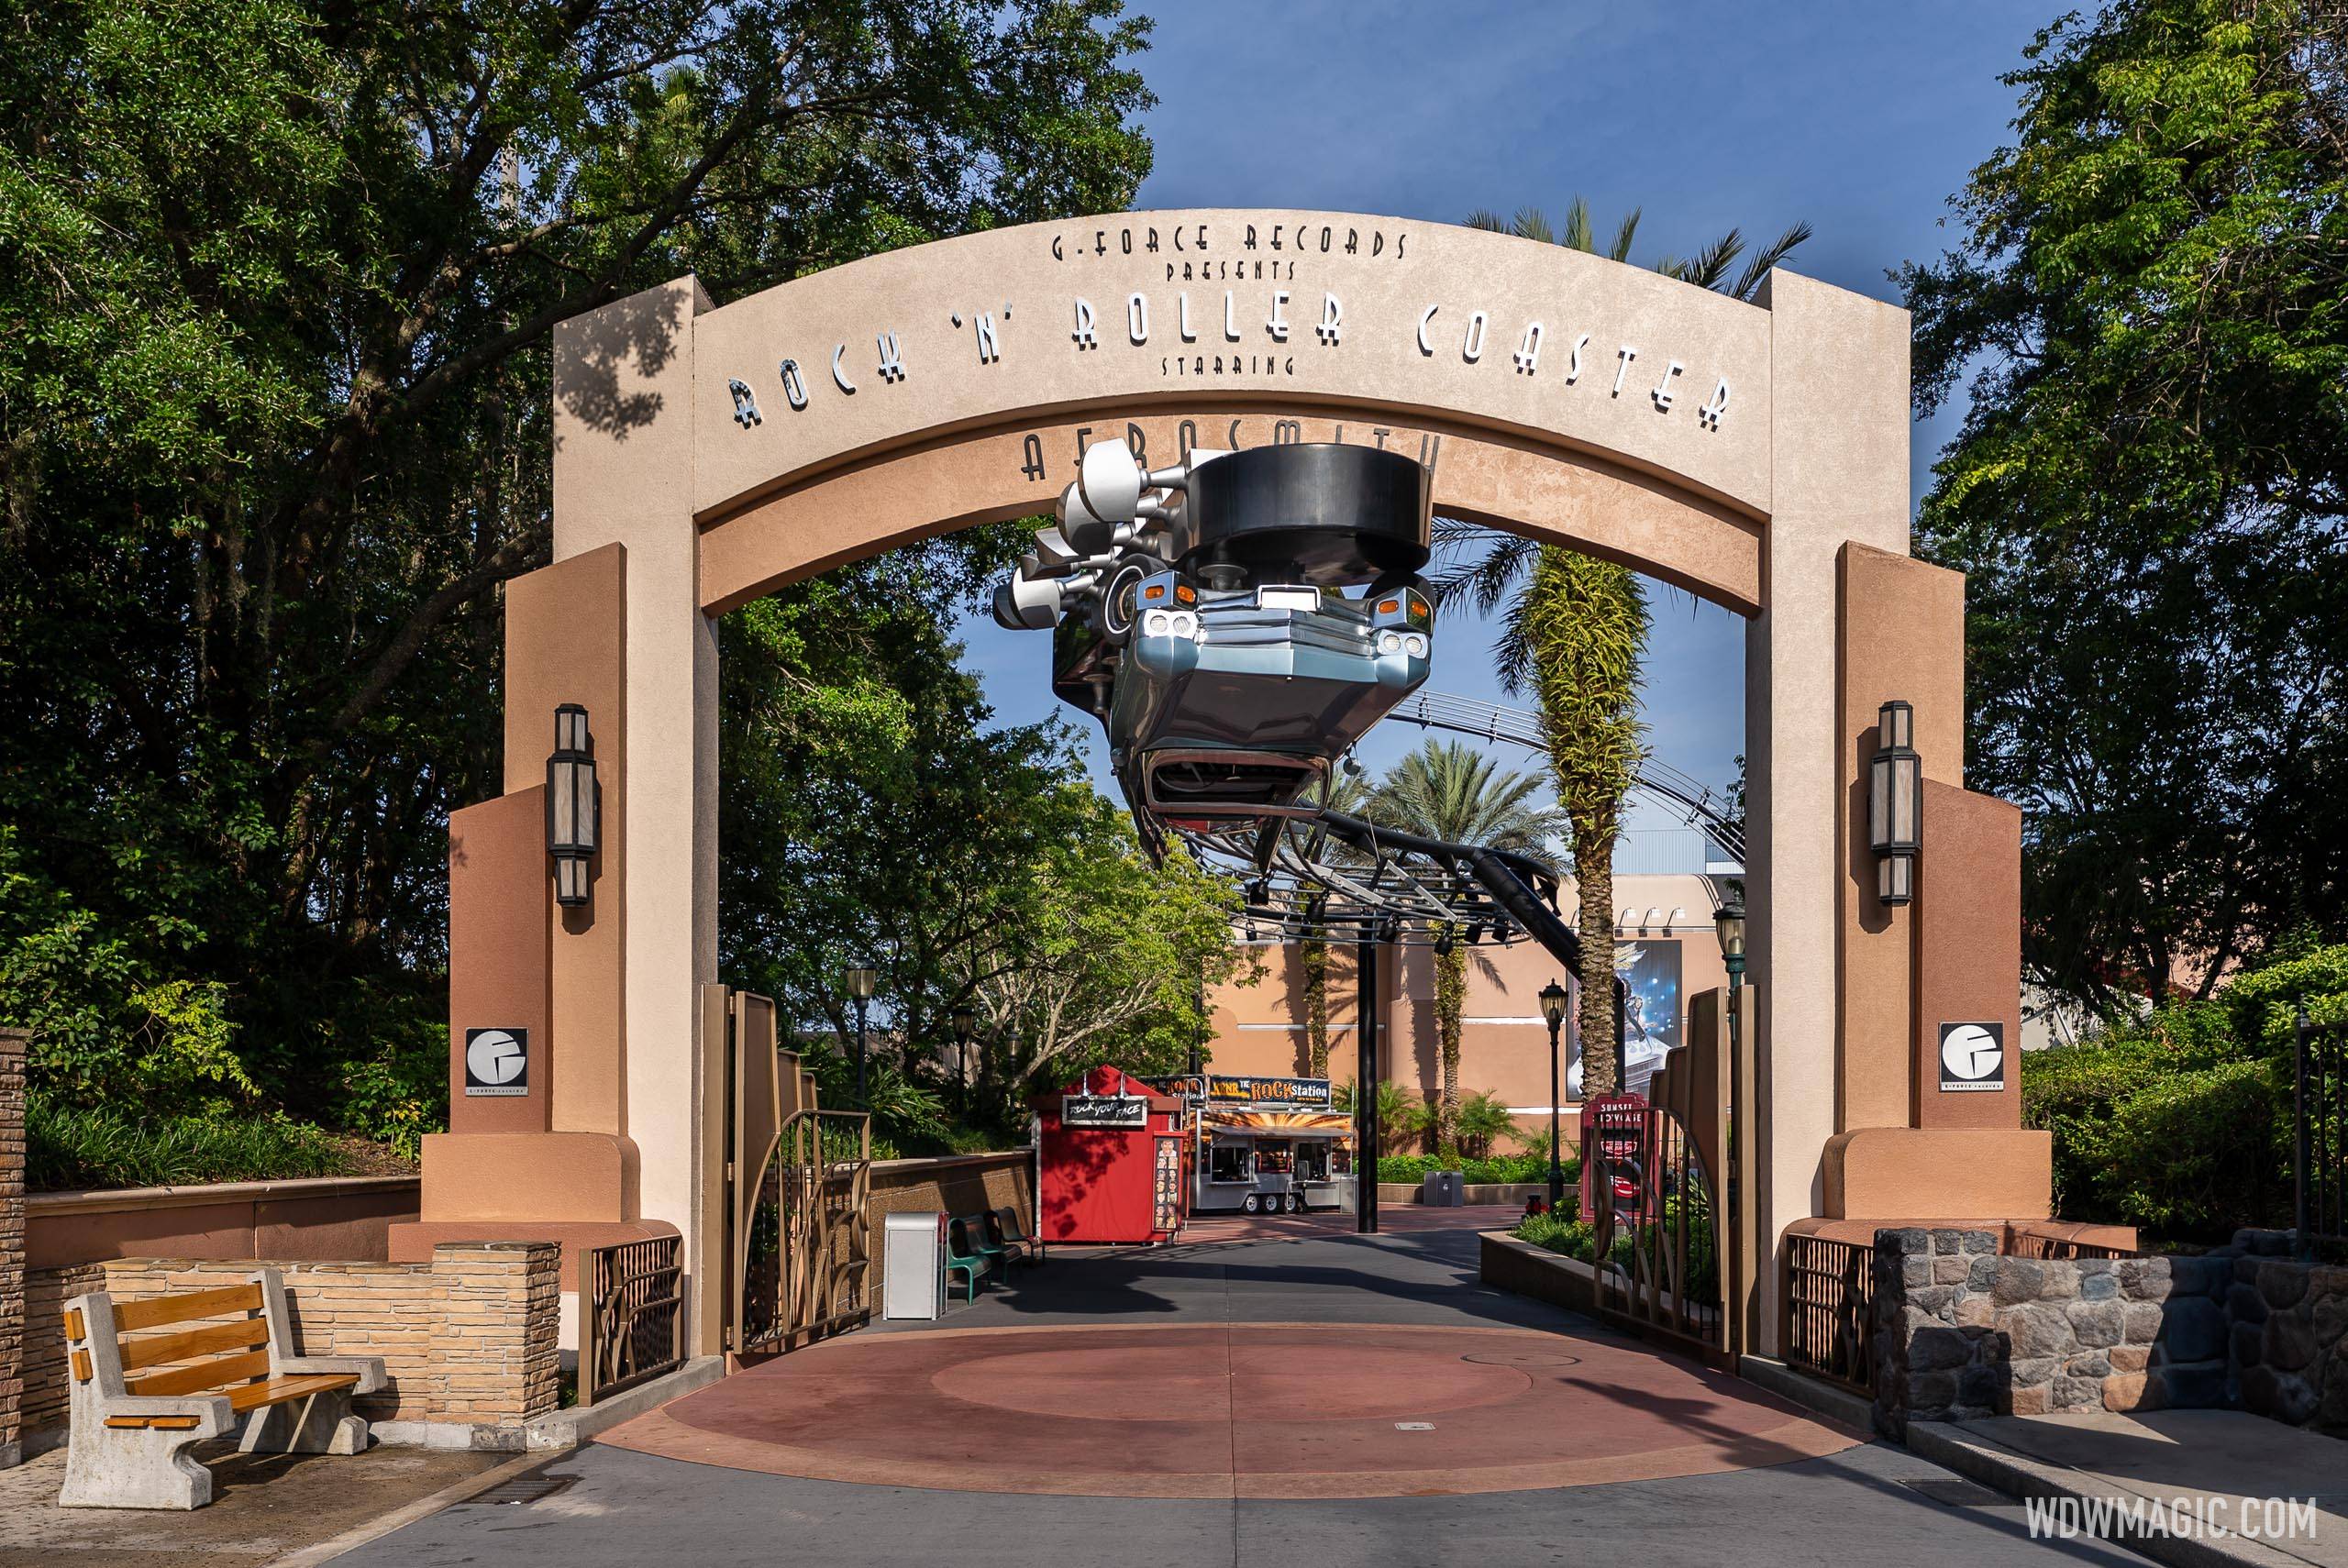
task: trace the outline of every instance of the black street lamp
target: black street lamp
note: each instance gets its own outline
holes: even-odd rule
[[[970,1005],[966,1001],[957,1004],[950,1012],[958,1050],[958,1116],[967,1121],[969,1091],[968,1055],[974,1029],[975,1016]]]
[[[1887,906],[1907,905],[1914,897],[1914,866],[1921,848],[1921,758],[1913,745],[1911,706],[1903,700],[1886,701],[1879,710],[1877,747],[1870,762],[1869,821],[1871,847],[1878,861],[1878,900]]]
[[[867,1105],[867,1015],[869,1003],[877,988],[877,970],[868,963],[858,962],[848,966],[845,973],[846,988],[854,1004],[857,1022],[856,1072],[855,1076],[858,1102],[860,1107]]]
[[[591,864],[598,849],[600,791],[586,708],[565,702],[555,709],[555,743],[547,766],[547,847],[553,863],[557,904],[567,908],[587,906],[591,900]]]
[[[1560,1040],[1569,993],[1554,978],[1539,994],[1542,1010],[1548,1026],[1551,1050],[1552,1087],[1550,1118],[1550,1163],[1548,1181],[1548,1201],[1551,1213],[1556,1213],[1562,1201],[1564,1187],[1560,1154],[1560,1110],[1561,1090]]]
[[[1719,944],[1725,965],[1732,994],[1742,986],[1745,965],[1744,944],[1744,910],[1739,900],[1728,903],[1715,911],[1714,919]]]

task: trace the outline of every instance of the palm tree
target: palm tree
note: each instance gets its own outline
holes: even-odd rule
[[[1549,736],[1552,767],[1569,820],[1582,943],[1580,1025],[1586,1093],[1614,1093],[1616,1075],[1611,856],[1619,834],[1622,804],[1643,755],[1636,686],[1650,621],[1639,580],[1625,567],[1448,519],[1437,519],[1436,547],[1446,555],[1473,557],[1434,581],[1438,603],[1469,602],[1487,616],[1511,604],[1496,658],[1501,683],[1511,695],[1530,688],[1537,694]],[[1692,284],[1750,301],[1769,271],[1811,235],[1810,225],[1798,221],[1730,276],[1746,244],[1740,231],[1733,228],[1689,259],[1663,258],[1654,270]],[[1576,195],[1559,233],[1535,207],[1521,208],[1512,220],[1479,210],[1468,225],[1629,262],[1640,215],[1634,208],[1600,253],[1585,201]]]
[[[1518,852],[1545,862],[1561,824],[1557,812],[1535,801],[1542,784],[1537,776],[1501,771],[1493,762],[1464,743],[1430,739],[1398,763],[1370,797],[1365,813],[1374,822],[1434,839]],[[1440,1099],[1430,1110],[1435,1143],[1449,1141],[1460,1107],[1459,1071],[1462,1026],[1468,955],[1453,932],[1436,933],[1434,996],[1442,1077]]]
[[[1300,964],[1302,971],[1307,1037],[1307,1066],[1310,1077],[1329,1077],[1330,1055],[1327,988],[1328,943],[1315,934],[1300,943]],[[1357,778],[1339,770],[1324,776],[1313,798],[1317,805],[1349,814],[1357,813],[1368,792]],[[1317,900],[1307,905],[1307,916],[1317,928],[1320,907]]]
[[[1590,1098],[1617,1093],[1611,857],[1621,827],[1621,806],[1644,756],[1644,727],[1637,715],[1638,673],[1648,633],[1648,611],[1639,582],[1627,568],[1549,547],[1539,553],[1529,585],[1511,610],[1507,636],[1523,645],[1547,732],[1553,771],[1570,822],[1581,946],[1579,1020],[1585,1092]]]

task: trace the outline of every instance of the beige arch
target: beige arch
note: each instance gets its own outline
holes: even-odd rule
[[[517,1217],[596,1226],[676,1224],[703,1314],[714,1290],[703,1257],[713,1146],[703,1113],[711,1050],[700,988],[716,978],[717,613],[814,571],[957,526],[1042,512],[1073,472],[1081,435],[1135,428],[1157,458],[1188,420],[1242,438],[1385,440],[1430,461],[1444,510],[1619,558],[1746,615],[1749,972],[1759,995],[1751,1224],[1772,1239],[1849,1197],[1829,1184],[1835,1139],[1859,1128],[1922,1132],[1909,1021],[1922,1014],[1905,914],[1868,907],[1864,832],[1851,807],[1875,701],[1912,694],[1935,776],[1955,778],[1961,745],[1961,599],[1954,576],[1908,561],[1908,318],[1895,307],[1779,271],[1751,305],[1629,267],[1500,235],[1361,215],[1219,210],[1124,215],[978,234],[834,268],[719,308],[690,277],[590,312],[555,335],[554,565],[512,586],[509,624],[506,797],[466,812],[478,877],[452,886],[452,905],[546,924],[545,943],[510,960],[451,952],[453,1036],[466,1010],[540,1008],[555,1097],[490,1124],[478,1100],[426,1163],[426,1220],[502,1235]],[[589,705],[607,773],[605,845],[592,911],[546,907],[528,795],[544,767],[544,709],[564,700]],[[499,1181],[435,1182],[434,1170],[510,1171],[504,1190],[545,1177],[550,1153],[569,1149],[559,1214],[469,1213]],[[1759,1343],[1774,1343],[1775,1294],[1766,1292]]]

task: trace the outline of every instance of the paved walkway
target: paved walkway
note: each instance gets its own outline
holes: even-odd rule
[[[1669,1359],[1572,1315],[1479,1286],[1475,1231],[1502,1212],[1403,1210],[1374,1239],[1319,1218],[1213,1222],[1172,1248],[1112,1253],[1065,1250],[938,1325],[890,1325],[817,1346],[675,1403],[545,1467],[546,1497],[509,1507],[461,1506],[393,1533],[344,1561],[367,1568],[780,1560],[868,1564],[1383,1565],[1637,1562],[1641,1568],[1852,1560],[1927,1565],[2133,1562],[2096,1542],[2030,1542],[2017,1505],[1925,1462],[1830,1428],[1747,1386]]]

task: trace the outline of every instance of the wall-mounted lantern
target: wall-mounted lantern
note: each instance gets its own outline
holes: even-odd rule
[[[555,710],[555,742],[547,770],[547,848],[553,862],[557,904],[566,907],[584,907],[591,901],[590,866],[599,847],[600,790],[585,707],[565,702]]]
[[[1879,900],[1887,905],[1905,905],[1913,900],[1915,862],[1921,848],[1921,757],[1913,746],[1911,705],[1898,700],[1885,702],[1879,711],[1877,746],[1870,765],[1870,845],[1877,859]]]

